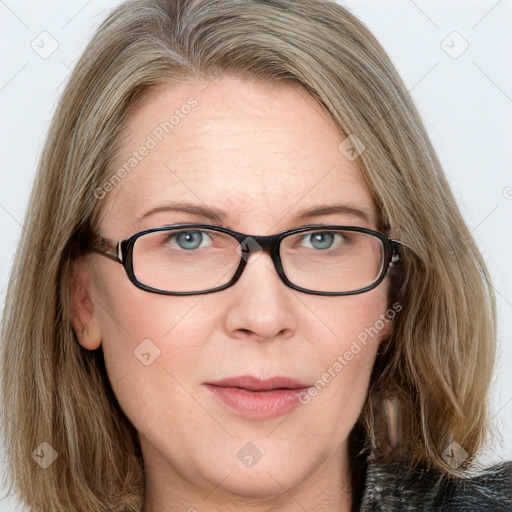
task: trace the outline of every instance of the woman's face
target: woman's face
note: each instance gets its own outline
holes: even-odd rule
[[[345,481],[347,474],[347,437],[362,409],[379,340],[387,334],[390,323],[381,321],[388,307],[388,280],[371,291],[353,296],[316,296],[293,290],[280,281],[268,253],[255,253],[237,284],[217,293],[187,296],[164,296],[140,290],[131,283],[121,265],[96,253],[88,256],[85,286],[92,301],[77,314],[87,328],[79,334],[81,344],[90,350],[102,345],[109,378],[122,408],[139,433],[149,491],[171,481],[204,497],[214,490],[207,500],[230,493],[257,498],[281,495],[284,489],[302,489],[316,482]],[[356,163],[337,148],[344,140],[324,110],[298,85],[257,84],[226,77],[218,81],[163,88],[131,115],[113,170],[130,169],[117,185],[105,194],[100,226],[101,235],[116,242],[144,229],[180,223],[218,224],[251,235],[268,235],[306,224],[340,224],[378,229],[375,207]],[[254,391],[236,391],[235,386],[259,389],[256,383],[277,377],[292,379],[312,388],[320,379],[324,384],[289,407],[290,393]],[[222,222],[191,211],[171,210],[179,203],[221,211]],[[225,379],[247,376],[218,393],[210,384]],[[341,206],[330,213],[312,215],[313,209]],[[271,388],[280,387],[278,380],[263,382]]]

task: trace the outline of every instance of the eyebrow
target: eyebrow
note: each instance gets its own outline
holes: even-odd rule
[[[140,221],[154,214],[162,212],[176,212],[187,213],[203,217],[217,224],[222,224],[227,216],[227,214],[218,208],[189,203],[177,203],[158,207],[152,209],[137,219]],[[341,204],[332,204],[308,208],[297,215],[292,219],[295,221],[306,221],[314,217],[329,215],[339,214],[358,218],[367,223],[371,223],[373,215],[369,212],[353,206]]]

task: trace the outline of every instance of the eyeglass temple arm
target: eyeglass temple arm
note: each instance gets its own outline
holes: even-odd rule
[[[90,246],[91,250],[98,253],[103,255],[117,262],[122,263],[121,248],[119,243],[115,245],[109,240],[96,234],[92,236]]]
[[[393,252],[391,260],[391,265],[397,264],[401,261],[403,257],[402,252],[404,248],[412,254],[416,254],[410,247],[410,246],[401,241],[391,239],[392,244]]]

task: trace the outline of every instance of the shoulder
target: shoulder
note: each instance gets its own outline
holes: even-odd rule
[[[423,468],[410,468],[405,464],[379,465],[369,461],[368,463],[360,512],[395,511],[455,512],[512,512],[512,462],[501,463],[465,477],[450,477],[440,473]]]
[[[512,511],[512,461],[490,467],[470,478],[446,478],[440,487],[434,505],[434,510],[459,512],[480,511],[499,512]]]

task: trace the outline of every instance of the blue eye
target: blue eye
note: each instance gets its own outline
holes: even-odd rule
[[[309,235],[310,242],[313,247],[317,249],[327,249],[331,247],[334,241],[335,234],[327,232],[319,232],[317,233],[313,233]]]
[[[177,243],[180,248],[187,250],[191,250],[199,248],[205,237],[203,232],[199,231],[185,231],[172,236],[171,239],[176,239]]]

